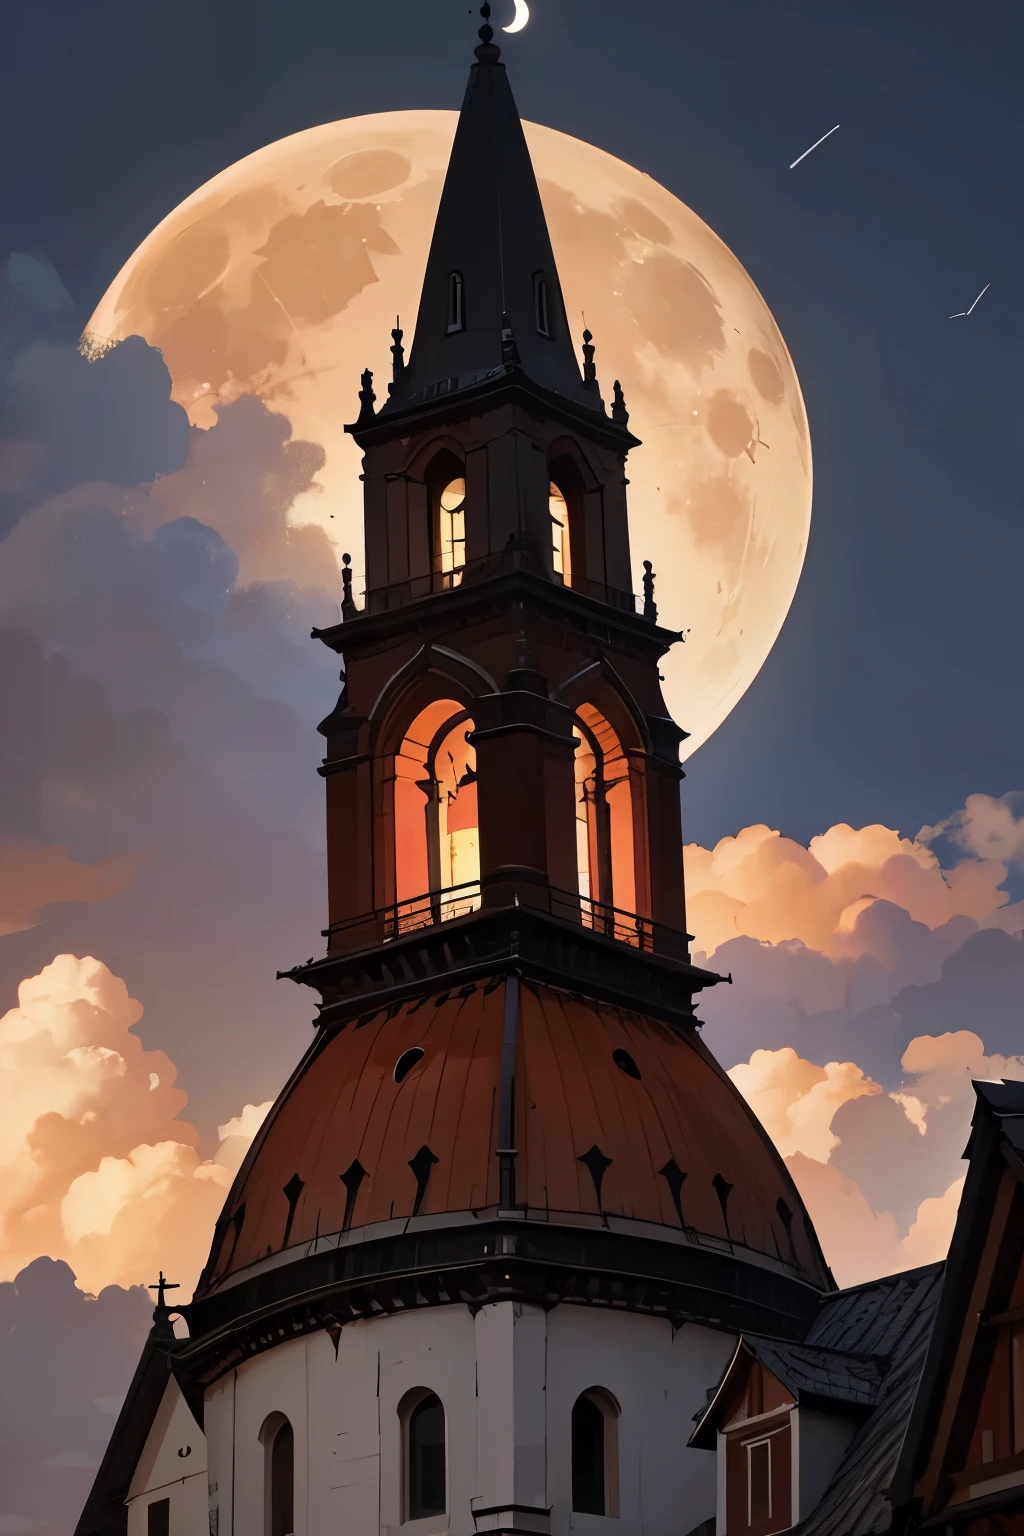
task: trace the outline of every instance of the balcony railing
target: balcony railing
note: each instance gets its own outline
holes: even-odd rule
[[[376,613],[403,606],[418,599],[462,586],[470,586],[513,569],[537,570],[532,558],[520,551],[507,551],[478,558],[452,570],[429,572],[387,585],[368,589],[366,593],[366,611]],[[638,611],[635,593],[578,577],[572,584],[572,589],[620,610],[632,613]]]
[[[480,882],[467,883],[408,899],[356,917],[341,920],[324,933],[330,937],[332,951],[351,949],[392,941],[412,932],[428,929],[469,915],[483,907]],[[579,924],[603,937],[644,952],[689,961],[688,936],[641,915],[611,906],[583,895],[554,888],[531,887],[532,900],[523,904],[526,910],[545,912],[561,920]]]

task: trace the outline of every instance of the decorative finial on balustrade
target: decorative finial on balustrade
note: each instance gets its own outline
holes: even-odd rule
[[[501,355],[502,363],[506,365],[517,366],[521,364],[521,358],[513,329],[508,314],[503,312],[502,320],[501,343]]]
[[[596,366],[594,360],[596,348],[593,343],[593,337],[584,319],[583,343],[582,350],[584,361],[583,377],[584,387],[599,394]]]
[[[403,332],[400,321],[400,317],[396,317],[396,326],[391,332],[393,343],[390,349],[393,361],[393,379],[389,389],[389,394],[394,392],[403,381],[406,366],[405,361],[403,341]]]
[[[373,374],[371,369],[365,369],[361,376],[361,388],[359,394],[360,410],[356,426],[366,425],[373,421],[375,413],[374,408],[376,397],[372,386],[373,382]]]
[[[643,584],[644,600],[643,616],[651,622],[657,622],[658,610],[655,601],[655,583],[656,575],[653,571],[651,560],[644,560],[643,564],[644,568]]]
[[[613,386],[613,402],[611,414],[614,421],[624,427],[628,426],[629,415],[620,381],[616,379]]]
[[[343,564],[342,571],[343,597],[342,595],[341,612],[344,621],[353,618],[359,613],[353,598],[352,585],[353,574],[351,568],[351,557],[349,553],[344,553],[342,557]]]

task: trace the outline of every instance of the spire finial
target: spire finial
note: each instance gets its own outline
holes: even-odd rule
[[[490,4],[485,2],[480,9],[480,14],[483,20],[483,24],[479,29],[478,35],[481,41],[475,52],[477,59],[484,63],[494,63],[500,56],[500,50],[493,42],[494,32],[489,23],[491,12]]]
[[[613,394],[612,417],[614,421],[624,427],[628,425],[629,415],[620,381],[616,379],[613,385]]]
[[[389,389],[389,394],[395,391],[403,381],[405,370],[405,362],[403,340],[403,332],[401,328],[400,316],[396,316],[396,326],[391,332],[393,342],[390,349],[393,361],[393,379]]]

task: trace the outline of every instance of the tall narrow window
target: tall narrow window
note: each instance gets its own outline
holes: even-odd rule
[[[453,334],[465,330],[464,283],[462,274],[456,270],[449,275],[448,298],[448,315],[447,334]]]
[[[395,931],[402,932],[458,917],[479,907],[479,850],[476,755],[468,736],[474,731],[474,721],[456,701],[442,698],[425,707],[409,725],[394,760]]]
[[[428,1393],[419,1397],[403,1415],[405,1451],[405,1519],[412,1520],[445,1514],[447,1507],[446,1421],[442,1403],[436,1395]]]
[[[464,478],[458,477],[449,481],[440,492],[437,521],[438,536],[436,541],[437,555],[435,563],[444,587],[452,587],[461,584],[465,559],[465,511],[466,487]]]
[[[149,1504],[147,1511],[147,1536],[169,1536],[170,1528],[170,1498],[164,1498]]]
[[[265,1421],[260,1434],[264,1449],[264,1536],[294,1536],[294,1433],[289,1421],[282,1413],[272,1413]]]
[[[549,302],[547,281],[543,274],[539,272],[534,275],[535,322],[538,333],[545,337],[551,337]]]
[[[549,512],[552,529],[552,549],[553,567],[556,574],[561,576],[565,586],[572,586],[572,570],[569,511],[564,495],[555,483],[551,482],[549,488]]]
[[[772,1513],[771,1465],[771,1441],[767,1438],[747,1444],[748,1526],[755,1526],[770,1521]]]
[[[628,913],[634,913],[636,888],[634,865],[632,796],[628,761],[619,738],[606,718],[592,705],[582,705],[577,714],[574,733],[576,740],[576,797],[579,894],[606,907],[616,907]],[[584,921],[598,925],[611,917],[584,905]],[[636,935],[616,930],[616,936],[637,943]]]
[[[576,1401],[572,1409],[571,1440],[572,1507],[574,1512],[607,1516],[618,1516],[618,1456],[617,1433],[618,1408],[611,1397],[601,1389],[595,1388],[582,1394]]]

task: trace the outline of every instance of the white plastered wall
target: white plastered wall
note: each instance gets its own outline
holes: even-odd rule
[[[170,1505],[170,1536],[205,1536],[207,1529],[207,1459],[205,1438],[172,1377],[168,1382],[130,1485],[128,1499],[128,1536],[146,1536],[149,1504],[167,1498]]]
[[[473,1313],[464,1305],[438,1307],[353,1323],[342,1329],[337,1352],[325,1332],[283,1343],[224,1377],[206,1396],[206,1423],[219,1536],[261,1536],[263,1529],[263,1449],[258,1433],[270,1413],[287,1414],[296,1435],[295,1536],[433,1536],[502,1530],[512,1522],[499,1511],[537,1510],[516,1518],[518,1527],[565,1536],[683,1536],[716,1509],[716,1455],[685,1448],[693,1418],[733,1352],[731,1336],[690,1324],[675,1333],[667,1322],[635,1314],[563,1304],[551,1310],[500,1302]],[[599,1386],[619,1403],[619,1518],[576,1515],[571,1510],[571,1412],[578,1395]],[[417,1386],[437,1393],[446,1411],[448,1446],[448,1514],[402,1524],[402,1449],[399,1404]]]

